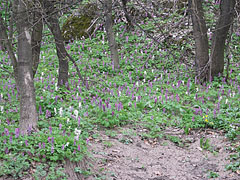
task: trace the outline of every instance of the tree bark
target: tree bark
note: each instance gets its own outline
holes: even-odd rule
[[[58,86],[62,86],[66,85],[68,88],[68,71],[69,67],[67,57],[67,53],[64,44],[64,39],[61,33],[61,31],[56,13],[55,14],[56,10],[53,3],[47,0],[44,0],[44,8],[46,11],[46,15],[48,16],[46,20],[47,25],[54,36],[56,46],[57,54],[59,61],[58,82]]]
[[[18,88],[17,81],[17,59],[14,53],[11,42],[7,34],[7,30],[4,24],[4,21],[0,15],[0,45],[2,44],[5,48],[6,46],[7,53],[8,51],[8,56],[10,57],[12,66],[13,66],[14,76],[16,83],[17,88]]]
[[[215,30],[213,37],[211,51],[211,67],[210,71],[211,73],[211,77],[219,76],[218,75],[219,73],[222,74],[224,70],[224,57],[225,41],[226,41],[229,29],[233,22],[234,16],[234,9],[236,2],[235,0],[221,0],[220,7],[220,16],[217,22]]]
[[[33,72],[33,79],[35,75],[40,61],[40,53],[42,37],[43,25],[42,19],[42,15],[40,11],[41,9],[42,0],[39,0],[39,4],[35,3],[37,7],[38,5],[39,6],[37,10],[37,8],[36,9],[33,13],[33,25],[34,23],[32,34],[32,44],[31,42],[32,48],[32,52],[33,68],[32,66]]]
[[[107,33],[108,41],[110,49],[111,54],[111,58],[114,63],[114,67],[115,69],[119,69],[119,60],[118,49],[117,44],[115,40],[115,36],[113,30],[112,10],[112,0],[105,0],[104,5],[105,15],[106,19],[105,26]]]
[[[191,14],[193,26],[193,32],[195,41],[195,45],[196,49],[195,48],[196,55],[195,64],[196,62],[197,77],[202,80],[206,80],[208,79],[209,65],[208,60],[209,62],[209,47],[208,42],[207,31],[206,22],[205,24],[203,9],[202,4],[202,0],[189,0],[189,9]]]
[[[31,42],[30,25],[29,20],[28,7],[26,7],[26,1],[20,0],[19,3],[17,12],[15,12],[16,18],[16,24],[18,35],[18,44],[17,53],[18,51],[17,71],[16,80],[19,87],[20,99],[20,119],[19,124],[20,128],[20,132],[25,134],[30,130],[37,127],[38,115],[36,107],[36,101],[34,85],[32,71],[32,59]],[[19,0],[14,0],[17,1]]]
[[[127,28],[130,29],[134,27],[130,18],[129,17],[127,11],[128,13],[127,9],[127,5],[126,7],[128,0],[122,0],[122,4],[125,16],[127,20],[128,24],[127,23]]]

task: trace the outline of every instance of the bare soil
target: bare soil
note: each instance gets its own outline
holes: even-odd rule
[[[214,180],[240,180],[239,174],[229,171],[225,171],[225,166],[230,163],[228,159],[231,152],[226,148],[231,146],[228,140],[219,132],[215,132],[212,130],[208,130],[196,132],[191,132],[191,135],[185,135],[182,130],[174,128],[169,128],[164,131],[164,134],[179,137],[182,144],[177,143],[177,144],[165,138],[143,139],[140,135],[147,129],[132,129],[128,127],[115,129],[116,135],[112,136],[107,135],[106,131],[99,131],[99,138],[93,138],[90,142],[90,148],[93,154],[95,161],[95,166],[102,171],[99,179],[116,180],[201,180],[210,179],[210,173],[219,175]],[[203,137],[210,140],[209,141],[210,148],[206,149],[200,147],[200,139]],[[88,180],[95,179],[97,177],[89,177]]]
[[[94,157],[85,159],[77,164],[66,160],[65,164],[60,163],[59,166],[64,168],[69,180],[104,180],[102,179],[111,180],[205,180],[209,179],[220,180],[240,180],[240,172],[236,173],[225,170],[225,166],[231,162],[228,159],[231,153],[231,144],[223,135],[220,131],[207,130],[201,131],[191,131],[189,135],[185,135],[183,130],[171,127],[166,128],[162,133],[165,135],[160,138],[144,138],[141,134],[150,132],[148,130],[141,127],[129,127],[117,128],[113,130],[96,131],[97,137],[91,138],[90,136],[89,149]],[[90,167],[92,175],[87,177],[74,171],[74,167],[81,167],[86,170]],[[205,146],[200,147],[200,138],[209,139],[209,147]],[[29,172],[29,174],[21,178],[21,180],[33,180],[35,179],[31,176],[32,172]],[[0,177],[0,180],[11,180],[15,179],[8,176]]]

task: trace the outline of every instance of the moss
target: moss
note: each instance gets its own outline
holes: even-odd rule
[[[93,33],[95,26],[93,26],[87,33],[87,31],[90,26],[92,21],[95,17],[96,16],[97,8],[95,4],[88,4],[84,5],[78,10],[82,13],[79,15],[72,15],[67,19],[63,25],[62,29],[62,33],[65,40],[65,41],[69,41],[82,38],[83,37],[88,38],[91,33]]]

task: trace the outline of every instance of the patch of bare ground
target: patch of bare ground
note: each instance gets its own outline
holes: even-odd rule
[[[177,136],[181,141],[183,146],[179,147],[174,143],[166,138],[150,139],[142,139],[140,135],[145,130],[140,128],[134,129],[127,127],[115,129],[115,135],[110,136],[104,131],[100,131],[98,138],[91,139],[90,148],[92,152],[95,160],[95,165],[101,172],[101,179],[114,180],[202,180],[209,179],[210,174],[219,176],[212,179],[219,180],[239,180],[240,176],[237,174],[230,171],[225,171],[225,165],[229,164],[228,158],[230,154],[226,147],[231,145],[221,133],[210,130],[195,132],[191,132],[191,135],[185,135],[182,130],[174,128],[168,128],[163,132],[166,136]],[[200,138],[209,139],[209,146],[208,150],[200,147]],[[93,177],[88,177],[87,180],[96,179]]]

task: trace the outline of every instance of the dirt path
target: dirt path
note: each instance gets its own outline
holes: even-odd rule
[[[99,132],[99,137],[91,140],[90,146],[98,167],[102,170],[102,178],[114,180],[202,180],[209,179],[208,175],[219,176],[211,179],[222,180],[239,180],[240,176],[237,174],[230,171],[224,171],[225,165],[229,163],[227,159],[230,152],[226,148],[229,144],[225,137],[215,132],[197,132],[190,135],[184,135],[183,130],[173,129],[168,129],[163,133],[180,138],[183,143],[181,148],[171,141],[164,139],[164,138],[152,140],[142,140],[138,133],[144,132],[144,129],[132,130],[129,128],[123,128],[117,130],[114,134],[103,132]],[[204,135],[210,142],[205,144],[206,148],[210,144],[209,150],[205,150],[200,147],[200,140]],[[87,178],[91,180],[95,178]]]

